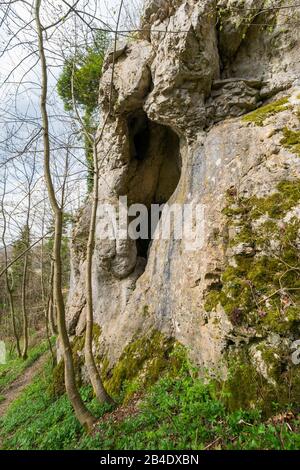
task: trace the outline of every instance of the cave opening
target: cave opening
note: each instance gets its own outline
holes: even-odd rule
[[[148,227],[148,231],[147,235],[141,236],[136,240],[137,256],[148,260],[149,250],[155,229],[160,218],[152,220],[151,207],[154,203],[162,206],[167,203],[175,192],[180,180],[182,164],[180,150],[180,140],[178,136],[170,127],[156,123],[150,120],[142,109],[131,114],[128,118],[128,127],[132,176],[128,190],[128,200],[129,204],[139,203],[143,204],[147,207]]]
[[[150,133],[150,127],[149,122],[145,113],[142,112],[131,115],[128,122],[130,139],[131,153],[131,157],[132,157],[139,161],[143,161],[147,156],[147,152],[149,147]]]

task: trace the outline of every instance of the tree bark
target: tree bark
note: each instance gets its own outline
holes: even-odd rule
[[[4,248],[5,270],[5,279],[8,298],[9,304],[11,321],[12,327],[12,331],[15,339],[18,357],[22,357],[19,335],[17,329],[16,322],[14,305],[13,292],[10,281],[9,276],[8,265],[9,267],[8,258],[7,247],[5,238],[7,225],[5,212],[4,205],[4,200],[6,192],[6,179],[4,174],[4,187],[2,196],[1,201],[1,209],[3,220],[2,243]]]
[[[50,353],[51,353],[53,368],[56,364],[56,356],[52,346],[50,334],[49,322],[49,318],[48,314],[49,308],[50,294],[53,290],[52,280],[53,282],[53,276],[51,276],[50,291],[48,295],[48,299],[46,303],[46,291],[44,277],[44,240],[42,240],[41,247],[41,284],[42,302],[44,314],[46,330],[46,335]],[[44,232],[45,210],[45,205],[44,209],[42,225],[42,232]],[[51,263],[51,275],[52,273],[52,261]]]
[[[97,147],[103,136],[105,127],[112,110],[112,101],[115,61],[117,38],[117,33],[121,15],[121,11],[123,6],[123,0],[121,0],[119,10],[116,27],[114,45],[113,64],[112,68],[110,97],[109,104],[109,110],[104,120],[102,128],[98,137],[94,137],[92,142],[93,148],[93,157],[94,171],[93,190],[92,211],[90,221],[88,241],[87,245],[86,268],[86,279],[87,305],[86,324],[85,347],[85,359],[90,379],[92,383],[95,394],[100,402],[108,402],[113,403],[112,399],[105,390],[99,371],[96,364],[92,349],[93,337],[93,299],[92,276],[92,264],[95,241],[96,220],[99,194],[99,165],[97,153]],[[76,112],[79,118],[76,106],[72,81],[72,94]],[[84,129],[87,138],[91,140],[88,131]]]
[[[58,334],[56,317],[55,311],[56,313],[53,296],[53,285],[54,269],[54,265],[53,261],[51,261],[51,265],[50,280],[49,285],[50,283],[50,288],[49,292],[48,297],[47,311],[48,323],[50,326],[50,330],[52,335],[56,335]]]
[[[59,337],[62,346],[63,352],[65,371],[65,385],[67,394],[70,400],[77,418],[82,425],[90,429],[94,423],[95,419],[84,404],[76,385],[75,374],[72,351],[67,331],[65,319],[65,308],[62,290],[62,272],[61,251],[63,214],[56,197],[50,169],[50,154],[49,125],[47,109],[47,66],[44,48],[43,33],[43,29],[40,20],[40,14],[41,0],[35,0],[35,17],[38,39],[39,54],[41,65],[42,79],[40,104],[42,117],[43,129],[44,155],[44,172],[48,194],[54,215],[54,245],[53,249],[54,271],[53,286],[54,284],[54,296],[57,312],[57,317]]]
[[[95,241],[96,218],[97,214],[98,201],[99,169],[97,155],[96,143],[94,143],[93,154],[94,171],[93,194],[92,209],[90,221],[86,259],[86,297],[87,301],[86,310],[86,323],[85,346],[85,361],[90,379],[97,399],[101,402],[108,402],[113,403],[112,399],[105,390],[99,371],[97,367],[92,349],[93,339],[93,301],[92,278],[92,264]]]
[[[27,281],[28,259],[28,250],[24,256],[23,272],[22,279],[22,308],[23,330],[23,340],[22,359],[26,360],[28,356],[28,318],[26,304],[26,295]],[[25,229],[25,248],[27,249],[29,246],[29,226],[30,225],[26,224]]]
[[[93,148],[93,176],[92,207],[89,228],[87,247],[86,258],[86,321],[85,344],[85,362],[90,380],[95,394],[99,402],[104,402],[113,403],[112,399],[105,390],[99,371],[96,364],[92,348],[93,344],[93,299],[92,276],[92,264],[95,241],[96,220],[99,194],[98,184],[99,186],[99,167],[97,155],[97,145],[102,137],[105,125],[107,120],[107,115],[98,140],[95,136],[91,136],[82,119],[78,111],[76,104],[74,88],[74,64],[71,79],[71,90],[72,94],[73,108],[80,123],[86,139]]]
[[[15,314],[14,303],[12,290],[10,286],[9,276],[7,270],[6,273],[6,284],[8,295],[9,300],[10,312],[12,327],[13,334],[16,342],[16,346],[18,355],[21,359],[22,356],[20,344],[20,340],[19,335],[17,331],[16,321]]]

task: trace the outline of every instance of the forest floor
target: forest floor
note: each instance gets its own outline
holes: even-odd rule
[[[28,365],[28,384],[17,396],[0,419],[0,449],[5,450],[131,450],[146,449],[177,450],[181,449],[202,450],[212,450],[227,449],[233,450],[276,449],[295,450],[300,448],[300,413],[299,404],[290,405],[287,409],[279,409],[275,402],[272,416],[265,416],[261,410],[254,408],[229,410],[214,384],[205,384],[188,364],[184,364],[179,372],[173,375],[166,372],[152,385],[127,383],[116,398],[117,406],[98,403],[90,386],[86,385],[81,388],[81,396],[86,405],[98,420],[92,433],[87,434],[77,421],[66,394],[54,394],[53,385],[54,376],[51,361],[44,360],[46,354],[41,354],[32,367]]]
[[[43,369],[47,357],[46,353],[40,357],[31,365],[26,369],[22,375],[21,375],[8,385],[6,389],[2,390],[2,400],[0,404],[0,417],[2,417],[6,412],[11,403],[13,402],[32,381],[35,376]]]

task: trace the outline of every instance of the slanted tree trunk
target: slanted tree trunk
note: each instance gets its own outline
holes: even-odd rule
[[[53,286],[54,268],[54,264],[52,259],[51,264],[50,278],[49,282],[50,286],[48,297],[47,312],[48,323],[50,327],[50,330],[52,335],[56,335],[58,334],[56,318],[56,314],[55,313],[56,311],[54,303],[53,292]]]
[[[96,220],[99,194],[99,166],[97,154],[97,145],[101,140],[108,115],[105,120],[101,131],[98,137],[91,135],[88,129],[82,119],[78,111],[76,104],[74,88],[74,65],[71,80],[71,87],[73,106],[74,111],[81,126],[86,140],[93,149],[93,175],[92,202],[92,207],[89,228],[87,247],[86,260],[86,311],[85,354],[85,362],[90,380],[95,394],[99,402],[106,402],[113,403],[112,399],[105,390],[99,371],[96,364],[92,348],[93,344],[93,300],[92,277],[92,264],[95,241]]]
[[[85,361],[87,366],[90,379],[92,383],[95,394],[100,402],[114,402],[105,389],[98,369],[95,360],[92,349],[93,337],[93,299],[92,276],[92,265],[95,240],[96,219],[97,213],[99,194],[99,165],[97,151],[98,144],[101,142],[106,124],[112,110],[112,99],[114,75],[117,38],[117,33],[121,15],[121,11],[123,6],[123,0],[121,0],[119,8],[114,41],[114,47],[112,71],[110,87],[111,88],[110,95],[109,110],[104,120],[102,128],[98,136],[91,137],[88,131],[83,127],[87,139],[89,139],[93,147],[93,159],[94,171],[92,208],[90,221],[88,241],[87,245],[86,268],[86,294],[87,298],[86,317],[85,354]],[[76,105],[73,92],[73,103],[77,112]]]
[[[108,402],[113,403],[112,399],[105,390],[99,371],[97,367],[92,349],[93,339],[93,301],[92,278],[92,264],[95,241],[96,218],[98,205],[99,167],[97,155],[96,143],[94,143],[93,154],[94,174],[92,207],[89,230],[86,259],[86,297],[87,301],[86,310],[86,323],[85,346],[85,361],[90,379],[97,399],[101,402]]]
[[[40,262],[41,270],[41,286],[42,302],[44,314],[47,340],[52,359],[53,368],[56,364],[56,356],[53,350],[50,334],[49,322],[49,318],[48,314],[49,308],[50,294],[53,290],[52,280],[53,282],[53,276],[51,276],[51,280],[50,289],[48,296],[48,300],[46,302],[46,292],[44,274],[44,238],[41,243],[41,264]],[[45,204],[44,206],[44,210],[42,224],[42,233],[44,233],[45,213]],[[52,271],[52,261],[51,263],[51,273]]]
[[[27,297],[26,293],[28,285],[28,268],[30,248],[30,221],[31,207],[33,184],[35,174],[36,164],[35,166],[36,158],[34,154],[33,163],[29,174],[24,168],[26,176],[27,182],[27,197],[28,201],[26,215],[26,219],[25,226],[22,233],[22,238],[24,243],[24,247],[26,251],[24,255],[23,272],[22,276],[21,297],[22,314],[23,324],[23,343],[22,358],[27,360],[28,352],[29,337],[28,326]]]
[[[14,307],[13,290],[11,281],[9,276],[8,259],[8,255],[6,241],[5,237],[6,235],[7,224],[5,210],[4,206],[4,202],[6,191],[6,175],[4,175],[4,185],[3,192],[1,200],[1,212],[3,220],[2,240],[2,244],[4,249],[5,273],[5,280],[7,293],[9,304],[10,314],[12,329],[13,334],[15,339],[18,356],[21,357],[22,355],[21,351],[19,335],[17,329],[15,311]]]
[[[35,0],[35,17],[38,39],[39,56],[41,64],[42,80],[40,105],[42,117],[43,129],[44,157],[44,172],[47,189],[54,216],[54,245],[53,250],[54,272],[53,284],[54,286],[54,297],[57,313],[57,317],[59,337],[62,346],[65,370],[65,381],[66,391],[72,405],[77,418],[82,425],[90,429],[94,423],[95,419],[84,404],[76,385],[75,374],[72,351],[67,331],[65,317],[65,308],[62,290],[62,273],[61,250],[62,236],[63,216],[63,212],[57,201],[54,188],[50,167],[50,152],[49,125],[47,109],[47,90],[48,84],[47,67],[44,47],[43,30],[40,19],[41,0]]]
[[[23,272],[22,277],[22,286],[21,290],[22,296],[21,300],[22,308],[23,332],[23,340],[22,357],[25,361],[28,356],[28,344],[29,340],[28,331],[28,319],[26,301],[27,278],[28,268],[28,259],[29,251],[27,251],[24,256]],[[27,223],[25,227],[25,250],[30,246],[29,238],[29,234],[28,215],[27,218]]]
[[[17,329],[15,312],[14,305],[13,294],[10,283],[8,272],[6,270],[6,284],[8,295],[9,302],[10,312],[11,321],[13,334],[15,339],[18,356],[18,358],[22,356],[21,352],[20,341],[19,335]]]

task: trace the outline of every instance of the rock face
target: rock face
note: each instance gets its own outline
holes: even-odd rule
[[[117,363],[125,348],[135,340],[157,330],[187,346],[190,355],[203,371],[227,381],[240,403],[257,399],[257,384],[276,389],[283,397],[289,380],[291,394],[300,393],[296,377],[299,372],[291,361],[291,344],[300,337],[299,213],[300,209],[300,63],[299,59],[300,43],[295,23],[299,22],[300,8],[285,8],[290,2],[275,0],[269,9],[269,2],[246,0],[152,0],[146,5],[139,38],[117,46],[112,87],[113,51],[108,54],[100,87],[100,103],[103,119],[111,109],[98,150],[101,175],[99,186],[100,195],[93,270],[95,322],[102,328],[97,346],[110,368]],[[202,204],[203,246],[191,250],[186,239],[153,240],[150,245],[140,240],[102,240],[100,234],[103,216],[99,207],[107,202],[117,208],[120,196],[128,196],[128,204],[160,204],[165,203]],[[75,227],[72,248],[72,276],[67,315],[70,335],[81,335],[85,326],[85,297],[84,292],[85,242],[90,208],[88,203],[82,210]],[[245,383],[248,394],[234,385]]]

